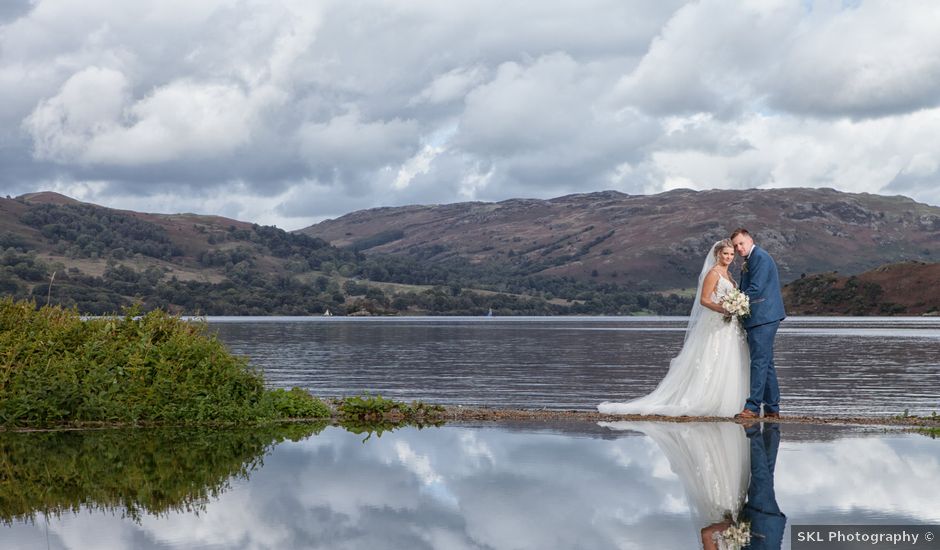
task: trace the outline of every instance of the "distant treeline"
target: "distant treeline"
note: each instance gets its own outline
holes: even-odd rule
[[[341,315],[359,312],[378,314],[422,313],[441,315],[481,315],[492,309],[499,315],[629,314],[645,312],[670,315],[686,315],[690,306],[689,300],[678,296],[629,291],[615,287],[584,289],[583,284],[570,281],[549,281],[544,284],[546,292],[539,294],[486,293],[465,289],[458,285],[438,285],[419,291],[391,292],[364,280],[348,280],[342,285],[336,277],[321,275],[304,278],[287,273],[270,274],[240,263],[231,267],[225,280],[216,283],[179,279],[156,267],[140,270],[112,261],[100,277],[88,275],[73,267],[51,266],[31,254],[8,249],[0,256],[0,294],[20,299],[32,297],[42,304],[47,302],[78,308],[79,312],[96,315],[110,313],[137,302],[146,310],[160,307],[187,314],[226,315],[316,315],[327,311]],[[57,273],[51,283],[53,269]]]
[[[365,255],[360,251],[402,238],[397,232],[377,235],[346,248],[335,247],[321,239],[268,226],[226,226],[194,224],[186,238],[168,232],[163,226],[126,213],[85,204],[34,204],[21,215],[20,222],[39,231],[46,243],[37,243],[11,232],[0,234],[0,294],[75,307],[85,314],[111,313],[135,302],[147,309],[160,307],[188,314],[227,315],[315,315],[329,310],[338,315],[365,312],[376,314],[410,313],[479,315],[491,310],[500,315],[597,314],[687,314],[691,299],[658,294],[624,281],[619,284],[578,281],[569,277],[545,277],[536,273],[545,266],[525,264],[512,268],[503,265],[473,264],[462,258],[439,259],[444,249],[430,248],[415,256]],[[102,276],[88,275],[70,260],[89,259],[107,262]],[[194,281],[177,278],[167,264],[197,273]],[[393,283],[426,287],[419,290],[383,287],[371,283]],[[41,251],[64,259],[51,264],[39,257]],[[131,261],[149,267],[136,269],[126,264]]]

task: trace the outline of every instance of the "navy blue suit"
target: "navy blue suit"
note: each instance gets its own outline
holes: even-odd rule
[[[786,523],[786,517],[780,509],[776,500],[774,486],[774,471],[780,437],[778,424],[767,423],[762,431],[757,423],[745,429],[750,445],[750,453],[751,473],[746,504],[742,515],[751,521],[751,542],[744,548],[752,550],[765,549],[780,550]]]
[[[740,287],[750,300],[750,315],[743,319],[743,325],[746,330],[750,353],[750,392],[745,407],[759,415],[763,403],[765,413],[779,411],[780,394],[773,357],[775,336],[780,323],[786,316],[783,303],[777,267],[774,261],[766,251],[755,245],[744,265],[741,276]]]

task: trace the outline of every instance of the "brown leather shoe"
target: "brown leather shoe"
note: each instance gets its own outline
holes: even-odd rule
[[[736,419],[742,419],[746,420],[757,419],[759,418],[758,414],[748,409],[744,409],[741,413],[736,414],[734,417]]]
[[[764,414],[764,418],[780,419],[780,415],[779,412],[765,412]]]

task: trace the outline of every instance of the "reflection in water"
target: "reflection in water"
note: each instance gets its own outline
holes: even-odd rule
[[[694,522],[702,527],[722,520],[730,514],[735,520],[744,502],[749,470],[749,460],[747,443],[742,426],[732,423],[666,423],[644,422],[600,422],[602,426],[615,430],[640,432],[653,440],[668,460],[670,467],[682,483]]]
[[[751,541],[745,548],[762,549],[779,549],[783,542],[783,534],[787,519],[779,507],[774,489],[774,472],[777,462],[777,452],[780,445],[780,424],[750,424],[745,428],[737,424],[715,423],[601,422],[600,424],[613,430],[641,432],[654,441],[669,461],[669,465],[682,483],[694,524],[701,529],[703,548],[741,548],[721,541],[715,546],[715,537],[732,525],[750,523]]]
[[[278,443],[286,439],[298,440],[319,432],[326,424],[291,424],[234,430],[182,429],[177,428],[19,433],[0,433],[0,520],[7,524],[25,520],[34,521],[37,515],[56,516],[83,509],[114,512],[139,522],[142,515],[159,515],[171,512],[195,512],[204,509],[209,498],[219,496],[234,478],[247,479],[249,473],[260,466],[262,456]]]
[[[750,521],[753,536],[750,548],[756,549],[777,549],[781,547],[787,517],[781,511],[777,502],[774,486],[774,475],[780,440],[779,424],[769,423],[763,425],[763,431],[759,424],[752,424],[745,430],[750,444],[750,477],[745,514]]]
[[[724,531],[733,525],[749,523],[751,535],[749,549],[777,549],[781,547],[786,518],[778,507],[774,489],[774,473],[780,438],[779,424],[755,424],[745,427],[732,423],[665,423],[643,422],[602,422],[598,424],[614,430],[641,432],[654,441],[665,456],[673,473],[677,475],[683,486],[694,525],[701,530],[701,541],[704,548],[742,548],[724,540],[714,540]]]
[[[424,429],[408,427],[367,437],[336,427],[291,426],[220,432],[142,430],[60,434],[1,434],[0,503],[8,526],[0,527],[0,548],[77,550],[233,548],[444,549],[695,548],[705,522],[732,508],[747,516],[747,484],[752,466],[764,463],[775,479],[774,496],[791,523],[940,523],[940,508],[934,490],[940,480],[940,441],[913,434],[870,432],[853,428],[781,425],[782,442],[770,431],[750,434],[734,423],[700,424],[664,424],[665,434],[614,431],[594,425],[566,425],[563,433],[549,426],[455,425]],[[779,458],[773,466],[754,457],[761,451],[769,458],[779,443]],[[685,473],[702,471],[708,473],[695,481]],[[691,434],[669,433],[672,426]]]

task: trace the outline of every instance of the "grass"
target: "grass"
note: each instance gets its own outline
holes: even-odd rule
[[[940,434],[940,427],[923,427],[915,429],[916,432],[927,436],[933,438],[931,439],[936,439]]]
[[[893,416],[897,419],[921,419],[930,421],[932,423],[940,422],[940,417],[935,410],[928,416],[918,416],[909,414],[909,409],[904,409],[903,413]],[[931,425],[914,428],[912,431],[935,439],[940,435],[940,426],[932,426]]]
[[[74,310],[53,306],[39,308],[31,301],[0,300],[0,422],[9,427],[34,427],[93,422],[118,423],[255,423],[295,417],[330,417],[329,407],[302,390],[265,390],[263,376],[250,368],[245,358],[232,355],[218,339],[208,333],[205,323],[188,322],[157,309],[142,316],[132,309],[117,317],[84,319]]]
[[[403,422],[420,422],[437,419],[443,416],[445,409],[439,405],[426,404],[420,401],[414,401],[409,404],[384,398],[380,395],[373,396],[365,395],[346,398],[337,402],[336,408],[341,420],[348,422],[360,421],[371,422],[380,421]]]
[[[905,408],[903,412],[899,414],[894,416],[894,418],[899,419],[924,419],[934,421],[940,421],[940,415],[935,411],[931,412],[930,416],[925,416],[911,415],[909,409]]]

